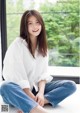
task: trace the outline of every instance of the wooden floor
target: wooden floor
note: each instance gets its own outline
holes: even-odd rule
[[[77,85],[77,90],[74,94],[67,98],[59,104],[56,108],[52,108],[52,107],[48,105],[44,107],[48,112],[49,113],[80,113],[80,85]],[[0,111],[0,113],[17,113],[17,109],[15,108],[9,107],[9,112],[2,112]],[[1,105],[4,105],[5,104],[0,96],[0,109],[1,111]]]

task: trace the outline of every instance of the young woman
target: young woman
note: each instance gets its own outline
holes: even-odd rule
[[[27,10],[29,11],[25,11],[23,15],[21,20],[20,31],[20,37],[16,38],[15,40],[10,46],[7,51],[4,59],[3,76],[5,80],[1,87],[1,94],[3,99],[6,103],[14,106],[20,110],[19,113],[23,112],[24,113],[47,113],[47,112],[43,107],[44,105],[49,103],[50,104],[53,106],[55,106],[67,97],[74,93],[76,89],[76,86],[74,82],[69,80],[62,80],[52,81],[52,77],[47,73],[48,59],[48,54],[45,28],[43,20],[39,12],[38,12],[34,10]]]

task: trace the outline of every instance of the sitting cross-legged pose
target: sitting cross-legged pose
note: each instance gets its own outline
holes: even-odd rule
[[[15,39],[9,47],[5,55],[3,69],[3,76],[5,81],[4,82],[1,86],[0,88],[1,92],[1,95],[3,99],[6,103],[15,107],[18,109],[17,113],[49,113],[44,109],[44,105],[47,104],[51,104],[52,106],[53,107],[60,103],[62,101],[67,97],[74,93],[76,90],[76,85],[74,81],[68,80],[59,80],[53,81],[53,77],[49,75],[48,74],[47,70],[48,64],[48,50],[46,37],[45,26],[41,15],[38,11],[34,10],[28,10],[26,11],[25,11],[21,19],[20,30],[20,36]]]

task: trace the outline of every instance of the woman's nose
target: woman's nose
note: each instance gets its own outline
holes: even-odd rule
[[[34,28],[37,28],[37,24],[35,22],[33,25]]]

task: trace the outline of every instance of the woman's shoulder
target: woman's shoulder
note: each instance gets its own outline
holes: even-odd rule
[[[9,46],[6,53],[12,54],[16,53],[17,55],[19,52],[22,53],[20,52],[26,49],[24,48],[28,49],[27,42],[23,39],[20,37],[16,37],[14,40]]]
[[[23,40],[21,37],[16,37],[12,43],[11,44],[11,45],[15,45],[20,44],[24,41]]]
[[[17,51],[19,51],[19,50],[21,46],[21,41],[20,37],[16,37],[13,42],[9,45],[7,50],[6,53],[13,53]]]
[[[20,48],[21,48],[22,45],[26,45],[27,47],[27,42],[23,39],[20,37],[16,37],[13,42],[9,45],[9,48],[17,48],[15,47]]]
[[[27,46],[27,42],[25,41],[26,40],[20,37],[17,37],[14,41],[13,43],[19,46],[23,45],[22,46],[24,45]]]
[[[23,39],[19,37],[16,37],[14,40],[9,46],[6,52],[5,56],[7,57],[12,56],[16,56],[17,54],[20,55],[22,53],[23,47],[22,48]]]

